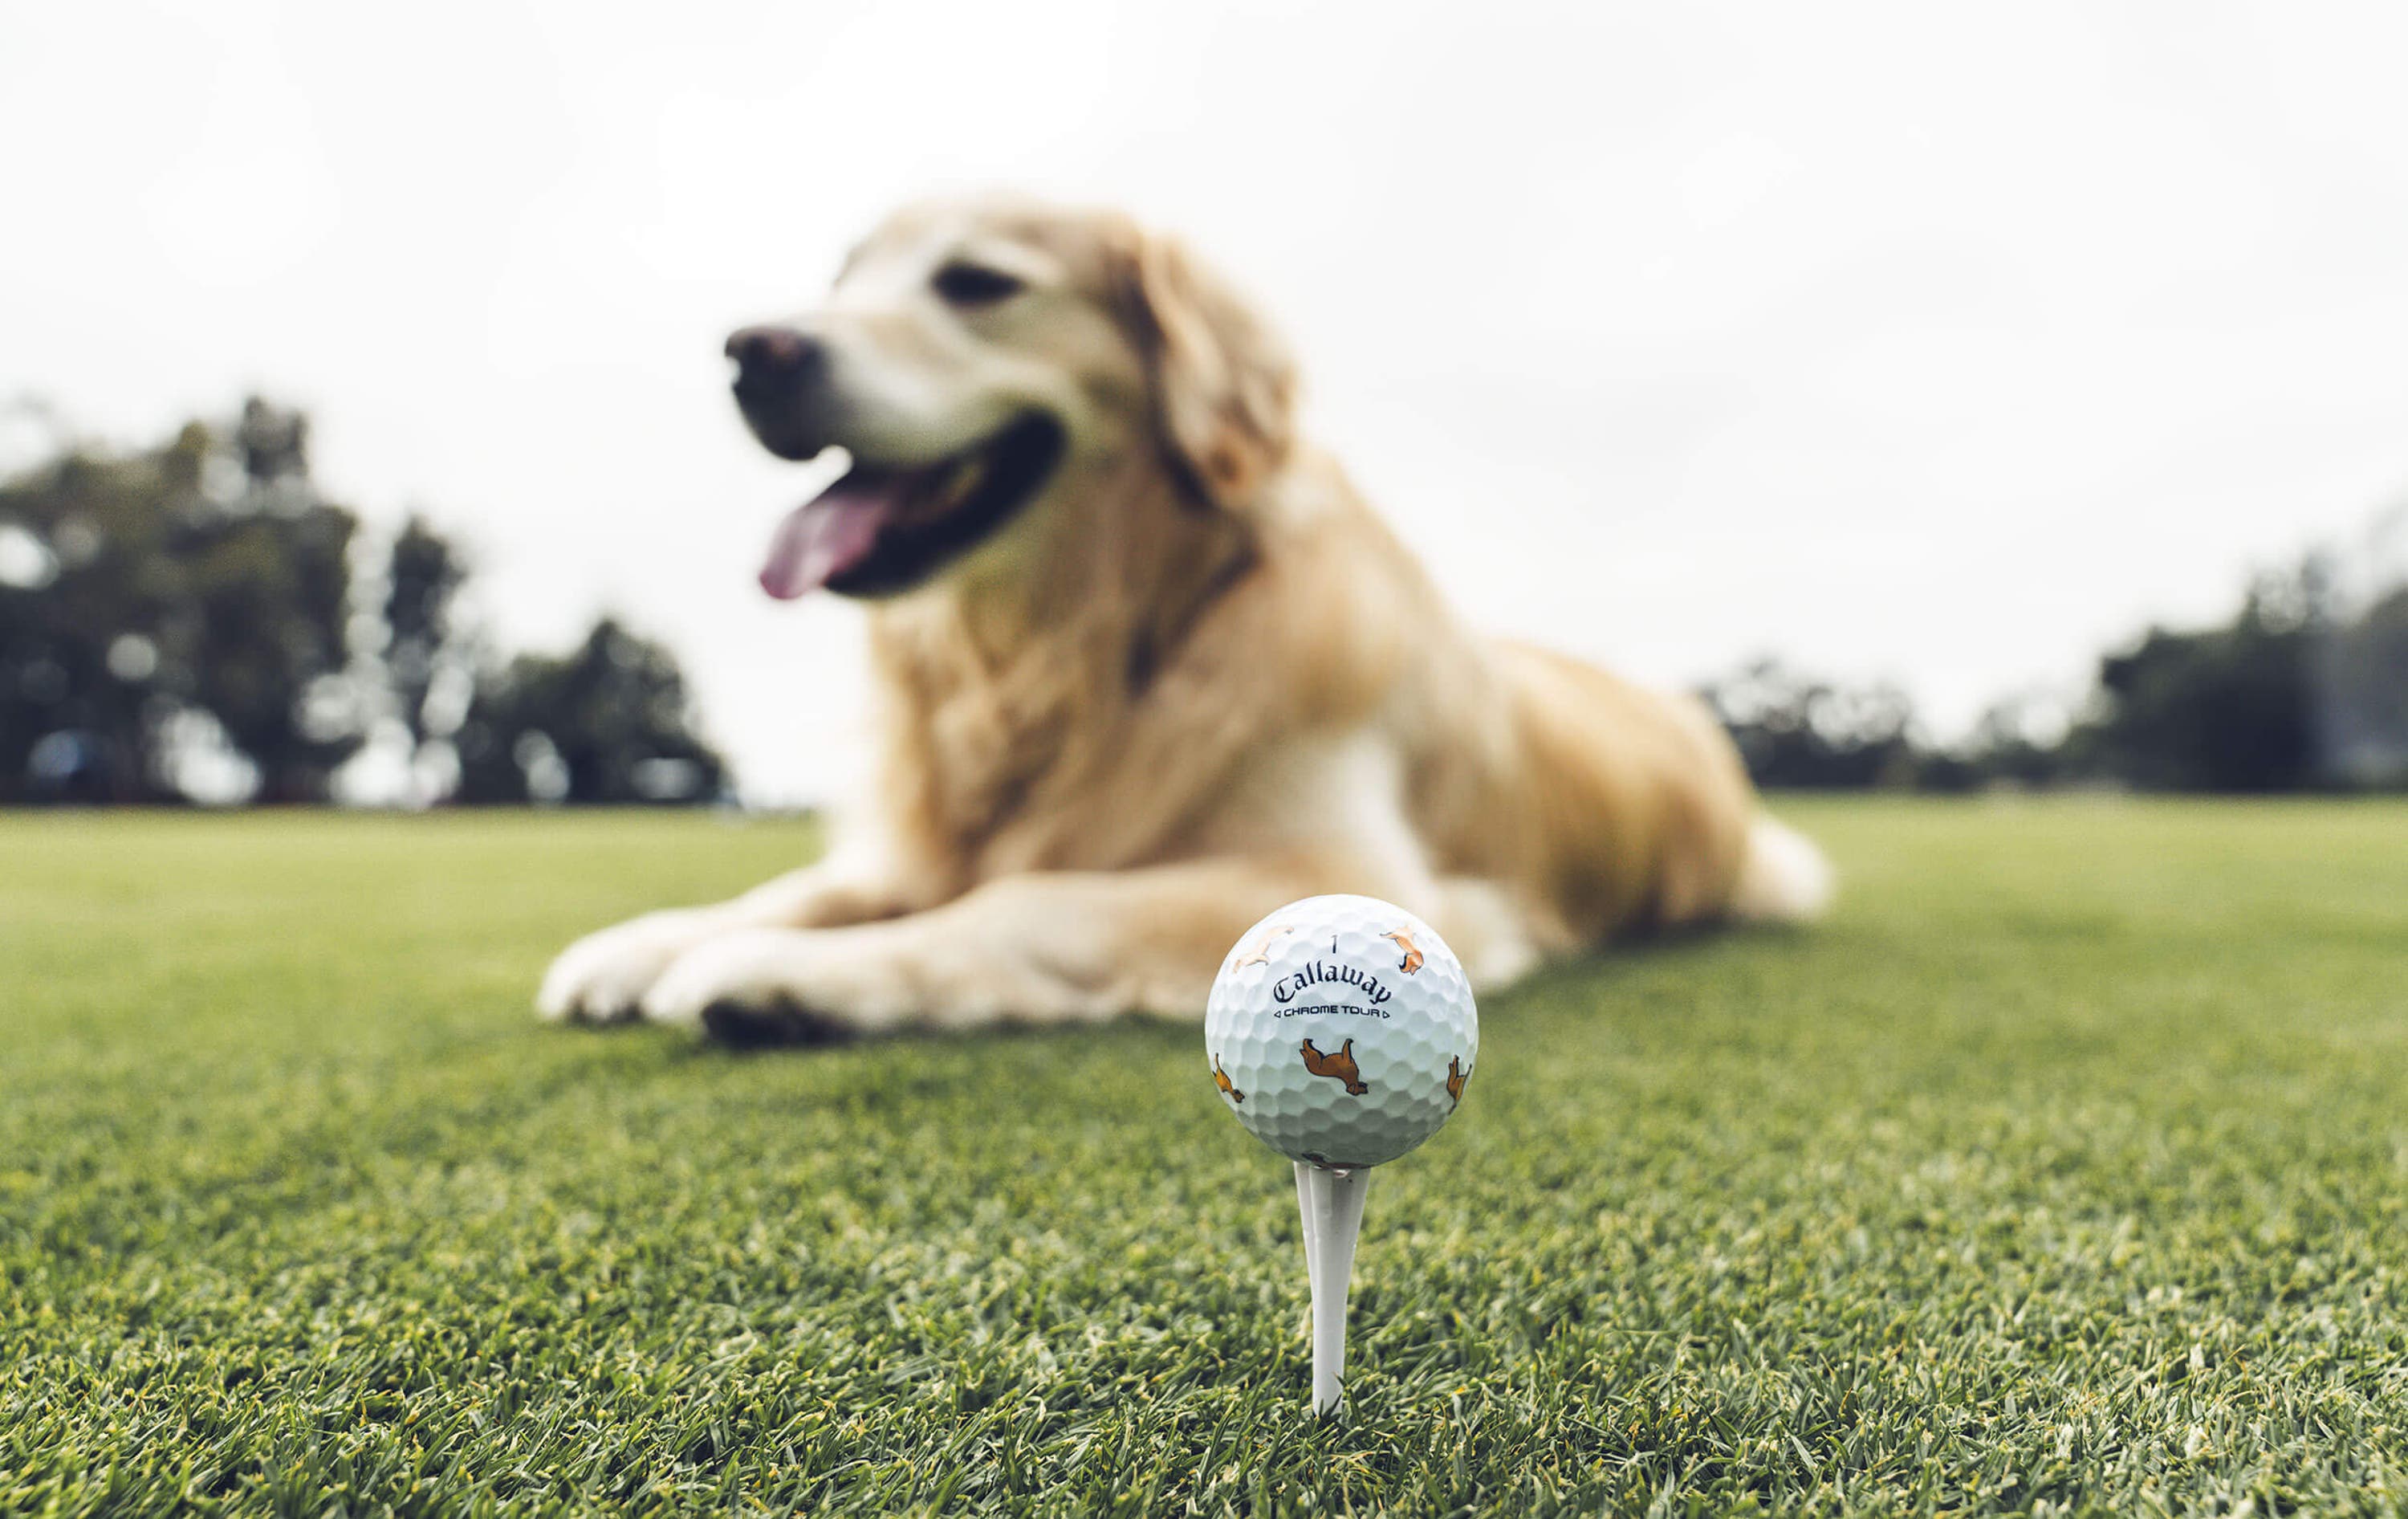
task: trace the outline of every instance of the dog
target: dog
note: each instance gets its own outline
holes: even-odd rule
[[[1268,963],[1270,946],[1276,939],[1293,931],[1293,925],[1280,924],[1268,929],[1257,943],[1232,962],[1230,968],[1235,969]]]
[[[795,462],[842,450],[848,472],[777,525],[759,580],[775,598],[829,592],[865,606],[879,707],[875,789],[824,859],[724,903],[656,911],[580,939],[553,962],[537,998],[545,1016],[601,1023],[639,1017],[739,1039],[1098,1020],[1131,1010],[1195,1018],[1234,939],[1283,901],[1338,891],[1389,898],[1437,927],[1482,990],[1621,935],[1723,922],[1802,922],[1822,910],[1831,876],[1815,846],[1765,813],[1727,736],[1693,700],[1646,691],[1570,658],[1468,631],[1411,551],[1297,428],[1295,363],[1265,320],[1180,243],[1114,213],[988,196],[904,208],[853,250],[819,308],[730,337],[735,404],[763,447]]]
[[[1242,1104],[1245,1099],[1245,1094],[1234,1086],[1231,1079],[1223,1068],[1220,1056],[1214,1055],[1213,1075],[1216,1086],[1221,1092],[1230,1097],[1233,1102]]]
[[[1359,1096],[1368,1094],[1370,1089],[1361,1079],[1359,1068],[1352,1053],[1353,1039],[1346,1039],[1339,1052],[1324,1053],[1308,1038],[1301,1041],[1300,1052],[1303,1065],[1310,1074],[1338,1080],[1349,1095]]]

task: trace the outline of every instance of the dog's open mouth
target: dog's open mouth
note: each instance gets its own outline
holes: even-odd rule
[[[1061,454],[1065,439],[1062,426],[1050,416],[1032,414],[1006,426],[980,444],[931,464],[901,467],[858,462],[829,489],[792,512],[777,528],[759,581],[770,596],[789,600],[822,587],[848,595],[873,596],[909,590],[995,533],[1040,490]]]

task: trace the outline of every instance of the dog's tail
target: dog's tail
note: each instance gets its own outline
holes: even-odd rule
[[[1815,921],[1827,912],[1836,889],[1835,871],[1819,847],[1805,836],[1768,815],[1759,813],[1750,825],[1744,860],[1729,904],[1730,917],[1745,923],[1795,924]]]

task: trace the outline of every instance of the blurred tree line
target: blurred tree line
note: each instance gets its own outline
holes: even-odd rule
[[[1775,787],[1960,791],[1997,785],[2090,785],[2173,792],[2252,793],[2408,788],[2408,580],[2355,598],[2343,595],[2334,554],[2316,552],[2284,573],[2260,576],[2229,623],[2188,631],[2152,627],[2132,644],[2100,658],[2092,690],[2067,713],[2028,699],[1993,706],[1961,744],[1928,744],[1907,696],[1891,686],[1850,687],[1813,678],[1771,660],[1759,661],[1700,692],[1734,738],[1758,783]]]
[[[338,775],[367,753],[389,762],[373,799],[458,803],[698,801],[730,791],[727,765],[697,733],[682,674],[668,650],[604,617],[566,654],[496,653],[458,607],[470,570],[457,547],[417,516],[381,546],[310,477],[308,418],[254,397],[229,423],[193,422],[155,448],[121,452],[59,440],[0,486],[0,802],[322,801],[339,794]],[[2093,689],[2068,712],[2033,699],[1999,703],[1961,743],[1929,743],[1906,694],[1889,685],[1847,686],[1760,660],[1703,690],[1762,785],[1960,791],[2002,784],[2241,793],[2408,787],[2408,576],[2349,595],[2329,552],[2257,580],[2228,624],[2191,631],[2156,627],[2100,662]]]
[[[496,655],[458,608],[469,570],[458,548],[416,516],[379,553],[350,509],[326,498],[309,474],[308,418],[254,397],[230,423],[194,421],[158,447],[120,452],[56,439],[36,461],[0,484],[0,802],[322,801],[337,794],[343,767],[373,750],[400,779],[382,799],[455,803],[700,801],[727,793],[726,764],[696,732],[683,678],[671,652],[605,617],[568,653]]]

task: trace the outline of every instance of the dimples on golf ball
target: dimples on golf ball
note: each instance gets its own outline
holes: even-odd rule
[[[1478,1052],[1477,1014],[1467,979],[1455,954],[1426,923],[1392,904],[1357,896],[1324,896],[1290,903],[1246,931],[1225,961],[1208,1002],[1206,1058],[1226,1106],[1258,1138],[1289,1158],[1338,1168],[1379,1165],[1412,1150],[1443,1125],[1465,1092]]]

